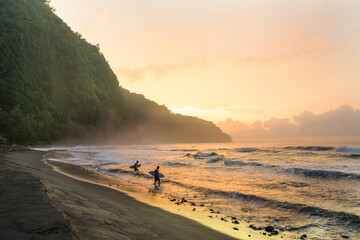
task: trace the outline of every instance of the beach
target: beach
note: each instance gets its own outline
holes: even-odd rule
[[[109,187],[103,186],[107,179],[101,179],[103,185],[95,183],[100,179],[96,173],[92,174],[77,167],[60,163],[55,166],[51,166],[43,162],[44,152],[25,150],[23,151],[8,152],[2,154],[0,164],[2,184],[1,199],[2,207],[0,235],[2,239],[29,239],[33,238],[40,239],[119,239],[235,239],[229,236],[214,230],[190,219],[184,217],[138,201],[122,192]],[[69,171],[66,175],[54,170],[55,167]],[[69,177],[71,172],[78,178]]]
[[[321,240],[328,239],[359,238],[358,228],[360,221],[358,200],[360,196],[359,145],[341,142],[337,143],[314,143],[314,145],[305,145],[301,142],[291,143],[225,143],[130,145],[92,145],[35,147],[33,149],[44,153],[43,162],[57,172],[75,179],[124,193],[140,202],[195,221],[209,228],[238,239],[285,239],[304,238]],[[154,188],[154,179],[149,173],[158,167],[164,176],[160,188]],[[137,160],[141,165],[138,173],[130,168]]]

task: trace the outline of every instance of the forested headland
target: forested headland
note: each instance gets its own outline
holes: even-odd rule
[[[231,137],[225,134],[211,122],[192,117],[172,113],[167,108],[147,99],[142,95],[132,93],[122,88],[98,46],[91,45],[78,33],[74,33],[67,24],[54,14],[47,0],[0,0],[0,142],[28,144],[45,143],[52,143],[62,140],[72,140],[85,141],[91,143],[102,142],[106,140],[127,143],[160,143],[183,142],[226,142],[231,141]]]

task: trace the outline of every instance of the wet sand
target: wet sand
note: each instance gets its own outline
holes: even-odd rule
[[[10,152],[0,158],[1,179],[8,179],[2,184],[1,199],[1,213],[11,211],[15,198],[20,206],[25,202],[34,203],[33,197],[25,192],[36,192],[36,199],[45,205],[41,208],[36,205],[28,204],[34,209],[26,208],[13,214],[10,219],[8,216],[1,217],[0,238],[8,239],[8,235],[20,230],[10,230],[15,222],[18,229],[24,228],[37,229],[30,224],[36,223],[41,229],[50,229],[51,239],[67,239],[71,236],[75,239],[235,239],[229,236],[207,227],[197,222],[184,217],[138,201],[122,192],[90,182],[95,181],[98,177],[80,169],[59,163],[58,167],[65,168],[68,173],[72,172],[79,177],[76,179],[60,173],[42,161],[44,153],[30,150],[18,152]],[[30,239],[34,232],[24,231],[18,239]],[[12,177],[13,172],[18,172],[23,178]],[[28,220],[22,217],[25,215],[31,216]],[[57,229],[52,229],[53,225],[57,225]],[[86,179],[89,181],[83,181],[79,179]],[[18,179],[10,184],[13,179]],[[43,208],[50,212],[42,211]],[[31,199],[25,199],[26,195]],[[36,221],[30,220],[35,218]],[[26,186],[22,183],[26,182]]]

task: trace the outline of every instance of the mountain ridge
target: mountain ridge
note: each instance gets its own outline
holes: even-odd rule
[[[118,80],[98,46],[91,45],[77,33],[73,32],[67,24],[53,13],[48,1],[44,0],[0,0],[0,57],[0,97],[1,101],[0,110],[0,136],[4,137],[11,143],[47,143],[67,139],[94,142],[111,141],[128,143],[217,142],[228,142],[232,139],[211,122],[192,117],[174,114],[167,108],[147,99],[143,95],[132,93],[120,86]]]

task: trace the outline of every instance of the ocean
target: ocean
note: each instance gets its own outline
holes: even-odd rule
[[[162,180],[161,190],[157,192],[162,197],[180,205],[185,203],[198,210],[196,212],[212,219],[216,218],[232,227],[229,231],[236,227],[234,219],[249,226],[252,231],[269,225],[280,231],[284,236],[305,235],[315,239],[342,239],[346,237],[360,240],[360,145],[353,144],[348,146],[326,144],[313,146],[302,144],[277,144],[271,143],[261,144],[225,143],[223,144],[179,144],[155,145],[88,146],[34,148],[35,150],[48,151],[47,161],[57,161],[80,166],[130,184],[153,193],[154,186],[153,178],[148,172],[154,170],[158,165],[165,176]],[[138,174],[130,168],[137,160],[141,164]]]

